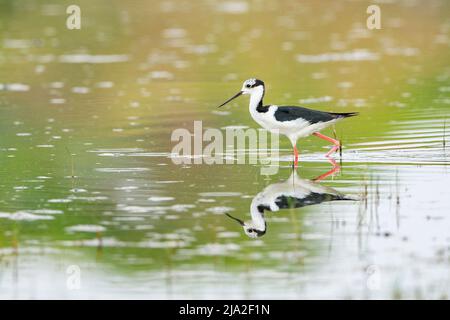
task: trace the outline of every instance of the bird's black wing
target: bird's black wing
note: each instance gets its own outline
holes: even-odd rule
[[[275,199],[275,203],[278,207],[280,209],[300,208],[306,206],[317,204],[324,202],[340,200],[355,200],[351,198],[341,194],[332,194],[311,192],[303,198],[299,198],[290,196],[281,195]],[[270,206],[266,205],[258,205],[257,209],[260,213],[264,213],[264,211],[271,211]]]
[[[275,202],[280,209],[298,208],[310,205],[319,204],[323,202],[339,200],[352,200],[347,198],[343,195],[338,194],[334,194],[318,193],[312,192],[303,198],[299,198],[288,196],[281,196],[276,199]]]
[[[302,107],[292,106],[279,106],[274,114],[275,119],[282,122],[287,121],[292,121],[298,119],[302,119],[307,121],[312,124],[320,122],[327,122],[335,119],[347,117],[357,115],[357,113],[333,113],[310,109]]]

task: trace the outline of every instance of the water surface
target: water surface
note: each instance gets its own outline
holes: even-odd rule
[[[401,1],[382,4],[383,29],[370,31],[365,26],[367,1],[316,2],[206,1],[111,1],[106,4],[78,1],[82,11],[82,30],[65,29],[65,6],[58,1],[3,1],[0,5],[0,298],[267,298],[284,299],[321,298],[448,298],[450,287],[449,146],[449,38],[448,3],[444,1]],[[260,165],[173,165],[171,134],[177,127],[192,130],[194,120],[202,120],[204,128],[224,128],[228,126],[258,127],[249,116],[245,97],[219,111],[214,107],[239,89],[243,79],[258,77],[267,83],[266,103],[292,104],[336,112],[360,111],[360,115],[337,124],[336,131],[344,146],[340,171],[316,183],[361,200],[324,202],[276,212],[266,212],[267,234],[254,240],[245,235],[242,228],[224,213],[249,221],[251,200],[266,188],[289,179],[291,155],[289,140],[280,138],[280,172],[271,176],[260,175]],[[310,180],[327,173],[332,167],[323,156],[327,149],[326,143],[313,137],[299,141],[300,157],[299,178]],[[81,289],[71,291],[67,285],[71,265],[81,269]]]

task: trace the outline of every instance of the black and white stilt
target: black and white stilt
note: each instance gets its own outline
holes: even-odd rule
[[[336,151],[341,147],[339,141],[330,137],[321,134],[320,131],[342,119],[357,115],[357,112],[343,113],[339,113],[327,112],[295,106],[264,105],[263,100],[265,92],[265,87],[264,82],[258,79],[248,79],[243,84],[242,88],[239,92],[219,106],[219,108],[241,95],[246,94],[250,95],[249,111],[252,117],[260,126],[269,131],[285,135],[289,138],[294,149],[294,165],[297,166],[298,162],[298,153],[296,145],[297,139],[313,135],[332,143],[334,145],[326,155],[327,157]]]
[[[342,200],[359,200],[359,196],[343,194],[333,188],[321,185],[317,182],[335,173],[335,168],[312,180],[300,178],[295,170],[287,180],[281,182],[272,184],[268,186],[254,197],[251,203],[250,208],[251,220],[244,221],[226,213],[226,215],[240,224],[243,228],[246,235],[252,238],[260,237],[267,233],[267,225],[265,217],[265,212],[276,212],[281,209],[298,208],[318,204],[324,202]]]

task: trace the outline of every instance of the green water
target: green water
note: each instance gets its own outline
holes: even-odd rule
[[[0,1],[0,298],[399,298],[447,298],[450,293],[450,213],[449,184],[450,131],[449,4],[445,1],[396,1],[382,4],[382,30],[366,29],[366,1],[77,1],[82,11],[82,30],[67,30],[65,9],[71,1]],[[171,134],[177,127],[192,130],[194,120],[203,121],[203,128],[224,128],[228,126],[259,127],[249,116],[246,96],[219,110],[214,107],[239,90],[244,80],[253,76],[264,80],[267,86],[265,102],[309,107],[334,112],[359,112],[360,116],[344,120],[335,128],[344,145],[340,171],[317,183],[356,197],[361,201],[337,201],[266,213],[267,231],[263,237],[251,240],[225,212],[249,221],[251,200],[268,186],[287,180],[291,174],[291,153],[289,139],[280,138],[280,167],[277,175],[260,175],[261,165],[173,165]],[[328,147],[324,141],[311,137],[299,141],[301,178],[314,179],[332,168],[323,156]],[[69,266],[77,266],[81,272],[81,288],[72,290],[67,286]]]

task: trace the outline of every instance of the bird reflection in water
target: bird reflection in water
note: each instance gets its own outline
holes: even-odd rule
[[[252,238],[257,238],[263,236],[267,230],[267,226],[265,218],[265,211],[276,212],[282,209],[298,208],[330,201],[347,200],[358,200],[357,196],[343,194],[330,187],[324,186],[318,183],[320,181],[339,170],[338,166],[312,180],[300,178],[295,169],[289,178],[282,182],[271,184],[253,198],[250,208],[251,217],[251,221],[244,221],[226,213],[227,216],[240,224],[243,228],[246,235]]]

